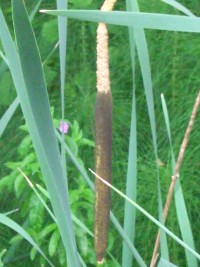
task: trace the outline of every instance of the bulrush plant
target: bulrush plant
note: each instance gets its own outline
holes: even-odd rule
[[[194,15],[176,1],[164,1],[185,14],[183,15],[171,15],[162,13],[144,13],[139,11],[138,2],[134,0],[126,0],[127,11],[112,11],[115,1],[106,0],[100,10],[73,10],[67,9],[67,0],[57,0],[57,10],[40,10],[44,13],[58,16],[60,60],[61,64],[61,111],[62,115],[60,129],[62,136],[54,127],[51,114],[43,67],[35,35],[23,0],[12,0],[12,6],[15,43],[12,38],[2,11],[0,9],[0,38],[4,52],[3,58],[9,69],[16,89],[18,97],[11,105],[2,118],[0,126],[0,133],[3,133],[18,104],[20,103],[38,160],[44,182],[53,211],[53,217],[61,238],[67,262],[63,266],[73,267],[90,266],[90,262],[85,262],[87,258],[79,250],[77,245],[82,237],[76,234],[74,222],[90,235],[95,244],[92,253],[96,253],[96,265],[131,267],[136,266],[146,267],[150,265],[147,258],[153,250],[153,245],[152,241],[149,248],[146,244],[147,240],[140,231],[142,226],[137,224],[135,213],[136,209],[157,226],[158,230],[162,229],[160,237],[158,238],[160,247],[156,246],[152,267],[156,264],[160,267],[183,266],[182,256],[179,263],[174,261],[174,252],[167,243],[166,234],[185,249],[181,253],[186,255],[184,264],[190,267],[197,267],[200,256],[195,249],[190,223],[179,179],[173,179],[173,187],[170,193],[170,201],[173,192],[175,198],[176,212],[181,233],[182,239],[178,237],[164,225],[165,215],[163,217],[162,199],[159,173],[157,164],[158,160],[158,149],[152,78],[145,29],[151,30],[200,33],[200,19]],[[65,141],[64,135],[68,130],[68,125],[64,123],[64,87],[66,44],[66,18],[83,20],[98,23],[97,34],[97,93],[95,107],[95,173],[95,186],[91,181],[85,169]],[[129,30],[132,69],[133,95],[128,154],[126,186],[126,195],[111,185],[112,139],[112,97],[110,87],[108,50],[108,36],[107,23],[119,26],[126,26]],[[152,136],[152,149],[155,159],[151,174],[156,186],[152,187],[148,186],[149,194],[155,194],[156,190],[158,197],[158,206],[151,207],[153,212],[156,207],[159,215],[157,219],[144,210],[136,201],[137,185],[137,164],[141,164],[138,158],[137,131],[138,123],[136,113],[137,109],[136,102],[137,94],[135,88],[135,54],[136,50],[144,85],[144,90],[146,97],[148,114],[150,119],[150,129]],[[95,191],[94,218],[94,235],[83,222],[74,217],[70,204],[70,196],[68,186],[68,168],[66,168],[65,152],[87,183],[91,190]],[[9,213],[4,214],[0,213],[0,222],[14,230],[29,242],[47,261],[50,266],[55,266],[44,254],[40,248],[26,231],[9,217]],[[110,187],[124,197],[124,225],[123,228],[110,209]],[[108,247],[109,221],[110,219],[119,235],[123,248],[120,257],[117,248],[118,244],[114,245],[111,254]],[[142,175],[142,193],[140,197],[143,201],[145,189],[149,180],[149,174],[145,165]],[[171,152],[172,150],[169,123],[166,118],[167,131]],[[140,242],[144,242],[143,248],[134,241],[135,236],[139,236]],[[140,250],[146,253],[144,259],[140,254]],[[153,231],[147,235],[153,240]],[[61,158],[58,140],[61,146]],[[119,159],[126,163],[126,159]],[[167,113],[165,108],[165,119]],[[184,108],[189,110],[189,106]]]

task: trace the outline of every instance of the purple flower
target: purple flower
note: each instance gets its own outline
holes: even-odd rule
[[[61,121],[59,127],[59,131],[62,133],[67,134],[69,128],[69,124],[67,122]]]

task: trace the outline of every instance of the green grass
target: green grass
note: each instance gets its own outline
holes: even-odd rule
[[[160,169],[162,196],[164,201],[170,181],[170,160],[167,135],[161,108],[160,94],[164,93],[168,105],[173,144],[176,156],[177,155],[188,121],[196,94],[199,89],[199,39],[198,34],[175,33],[147,30],[147,36],[152,70],[153,84],[156,108],[156,115],[158,134],[158,144],[159,158],[165,164]],[[66,87],[66,103],[65,110],[67,119],[71,121],[76,119],[81,127],[86,138],[93,139],[93,128],[94,124],[93,111],[95,92],[95,28],[94,24],[69,20],[69,32],[68,49]],[[110,34],[110,46],[111,80],[114,106],[113,139],[113,184],[124,192],[125,188],[125,180],[127,165],[128,142],[130,126],[131,103],[132,91],[130,60],[127,28],[109,26]],[[156,190],[154,157],[149,122],[138,61],[136,67],[136,99],[138,110],[137,118],[138,124],[138,184],[137,201],[148,211],[157,217],[157,194]],[[198,125],[199,118],[198,114],[181,170],[181,181],[194,235],[197,251],[200,246],[200,241],[198,237],[199,221],[198,181],[199,173],[199,139],[200,129]],[[17,133],[17,129],[21,121],[21,112],[17,113],[7,129],[7,134],[2,137],[0,154],[1,177],[8,172],[2,165],[9,160],[17,160],[16,148],[22,138],[21,133]],[[135,245],[148,263],[151,257],[152,247],[156,233],[156,228],[137,212],[136,224]],[[60,116],[58,80],[60,76],[56,74],[59,70],[57,62],[58,58],[56,53],[49,62],[47,73],[52,79],[49,90],[50,101],[55,107],[55,114]],[[169,243],[171,259],[179,266],[186,266],[183,251],[171,239]],[[147,5],[146,1],[140,1],[142,11],[151,11],[177,13],[170,7],[164,4],[153,1]],[[124,201],[114,194],[112,200],[112,208],[123,225],[123,217]],[[80,157],[84,160],[85,166],[93,167],[93,151],[90,147],[86,149],[80,149]],[[176,233],[180,234],[176,224],[174,202],[166,225]],[[1,200],[1,209],[6,210],[13,209],[14,197],[9,195]],[[117,245],[113,250],[114,256],[121,262],[121,246]],[[191,1],[187,6],[196,13],[198,9],[197,1]],[[111,231],[116,239],[116,244],[121,244],[121,240],[111,224]],[[42,40],[41,32],[42,24],[36,25],[37,38]],[[2,248],[8,245],[8,238],[4,237]],[[43,16],[51,21],[53,17]],[[11,237],[10,231],[5,236]],[[35,21],[40,20],[39,15]],[[18,215],[13,215],[16,220]],[[118,6],[121,10],[124,6]],[[44,46],[43,51],[48,50]],[[134,261],[134,266],[138,266]],[[52,8],[51,4],[48,8]]]

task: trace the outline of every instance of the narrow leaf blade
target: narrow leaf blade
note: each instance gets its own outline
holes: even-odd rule
[[[45,180],[50,196],[52,205],[57,219],[63,241],[67,254],[70,265],[75,266],[80,266],[75,241],[72,224],[68,197],[66,183],[66,178],[62,168],[58,146],[51,117],[50,110],[46,86],[40,57],[34,34],[24,5],[21,0],[13,1],[12,0],[14,25],[17,43],[23,75],[26,87],[26,91],[28,98],[29,110],[26,109],[24,113],[32,138],[33,142]],[[24,102],[23,96],[20,102]],[[30,113],[32,117],[30,121]]]
[[[31,244],[43,257],[47,260],[50,265],[50,266],[54,266],[45,255],[39,247],[27,232],[19,225],[11,219],[5,215],[4,214],[0,214],[0,223],[1,223],[8,227],[12,229],[19,234]]]
[[[163,30],[171,31],[190,32],[200,32],[200,18],[196,17],[189,17],[185,16],[164,14],[152,13],[135,12],[115,11],[109,12],[111,11],[105,11],[107,12],[102,11],[90,10],[92,11],[84,10],[57,10],[59,11],[51,10],[40,10],[40,11],[51,15],[60,16],[65,16],[71,18],[88,21],[97,22],[104,22],[104,23],[131,27],[148,29]]]
[[[0,121],[0,138],[6,128],[9,122],[17,108],[19,104],[19,98],[17,97],[12,103],[6,111],[2,117]]]

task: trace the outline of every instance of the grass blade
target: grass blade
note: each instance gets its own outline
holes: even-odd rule
[[[184,242],[188,244],[191,248],[195,250],[194,241],[191,227],[187,211],[185,202],[181,185],[180,181],[180,177],[178,180],[177,178],[176,184],[174,190],[175,203],[176,207],[176,211],[178,219],[178,221],[181,232],[182,237]],[[172,142],[171,138],[170,123],[169,118],[168,111],[165,99],[163,94],[162,93],[161,98],[162,105],[164,117],[167,130],[168,137],[170,145],[171,154],[172,162],[172,173],[174,173],[175,165],[175,158],[173,150]],[[193,267],[197,267],[198,265],[196,258],[192,255],[186,250],[185,250],[188,266]]]
[[[18,96],[12,103],[2,117],[0,121],[0,138],[1,136],[6,128],[6,127],[13,115],[17,108],[19,104],[19,101]]]
[[[59,46],[60,69],[60,82],[61,102],[61,119],[63,123],[64,121],[65,116],[64,112],[65,100],[64,102],[65,96],[64,98],[65,81],[66,55],[66,50],[67,30],[67,18],[58,16],[58,20]],[[64,148],[64,134],[63,132],[62,137],[61,152],[63,169],[64,169],[66,173],[66,164]],[[57,0],[57,9],[63,9],[67,8],[67,1],[63,0]]]
[[[19,234],[25,239],[41,254],[47,261],[50,265],[50,266],[54,266],[45,255],[39,247],[31,237],[24,229],[11,219],[5,215],[0,213],[0,223],[1,223],[8,227],[12,229]]]
[[[5,70],[7,68],[8,64],[8,62],[2,51],[0,49],[0,56],[3,60],[3,65],[7,67],[4,68],[3,66],[2,69]],[[1,75],[3,72],[2,70]],[[2,64],[2,63],[1,62],[1,64]]]
[[[104,22],[104,23],[131,27],[148,29],[165,30],[169,31],[192,32],[200,32],[200,17],[189,17],[177,15],[162,14],[154,13],[132,12],[118,11],[106,12],[102,11],[90,10],[92,11],[84,10],[61,10],[57,11],[53,10],[40,10],[40,12],[46,13],[51,15],[60,16],[65,16],[71,18],[88,21],[97,22]]]
[[[88,234],[93,237],[93,234],[86,225],[81,222],[77,217],[72,214],[72,220],[81,228]],[[40,195],[34,187],[34,185],[32,188],[41,201],[45,207],[45,208],[48,212],[50,216],[51,216],[55,223],[57,223],[57,221],[55,217],[49,209],[47,205],[44,202]],[[50,199],[48,192],[42,187],[38,184],[36,184],[37,187],[43,195],[49,199]]]
[[[157,267],[179,267],[175,265],[170,262],[165,260],[166,259],[160,258],[159,262]]]
[[[200,260],[200,254],[199,254],[195,251],[188,245],[179,238],[174,234],[167,228],[157,220],[140,206],[129,198],[119,190],[110,184],[101,177],[99,176],[90,169],[89,169],[93,175],[94,175],[100,179],[101,181],[112,189],[127,201],[128,201],[133,205],[142,213],[156,225],[165,232],[180,245],[186,249],[191,253],[199,260]]]
[[[157,141],[156,124],[154,106],[153,90],[151,74],[151,70],[149,56],[147,43],[145,34],[144,29],[140,28],[135,28],[134,31],[134,35],[136,46],[137,51],[140,65],[142,74],[144,87],[146,98],[151,129],[153,145],[154,151],[155,159],[156,163],[158,160]],[[160,222],[163,222],[163,208],[161,194],[160,183],[159,172],[157,164],[156,165],[156,175],[157,181],[158,203],[158,208],[159,218]],[[161,253],[164,258],[168,259],[169,257],[167,242],[166,236],[165,232],[161,231],[162,235],[161,236]],[[136,6],[134,11],[139,11],[138,4],[137,6],[137,1],[135,1],[135,6]]]
[[[89,236],[94,237],[94,235],[85,224],[81,221],[75,216],[72,213],[72,218],[73,222],[77,224],[82,230],[86,232]],[[42,193],[43,194],[49,199],[49,195],[47,191],[42,187],[38,184],[36,184],[37,187]],[[116,264],[116,266],[120,266],[119,264],[113,256],[108,251],[108,254],[113,260]],[[55,216],[54,218],[53,218],[56,223],[56,221]],[[39,194],[38,191],[37,194]]]
[[[6,128],[7,125],[14,114],[16,110],[20,103],[19,102],[18,96],[12,103],[8,109],[7,110],[2,117],[0,121],[0,138]],[[57,44],[52,50],[44,61],[43,64],[44,65],[51,56],[55,50],[57,46]],[[6,58],[5,60],[7,61]]]
[[[52,121],[50,115],[50,109],[47,96],[46,87],[43,75],[43,71],[33,33],[24,7],[21,1],[13,1],[13,12],[14,24],[18,48],[25,81],[34,118],[36,129],[31,129],[33,134],[36,130],[39,138],[36,141],[33,137],[33,144],[35,142],[35,147],[41,166],[43,173],[46,178],[46,183],[51,199],[53,207],[58,223],[67,254],[68,264],[74,266],[79,266],[79,262],[75,244],[71,219],[69,204],[65,182],[66,181],[60,162],[59,152],[55,137]],[[28,38],[29,42],[27,42],[25,38]],[[48,139],[45,133],[48,133]],[[30,50],[33,53],[29,53]]]
[[[116,229],[119,233],[129,248],[138,264],[139,264],[139,266],[143,267],[147,267],[147,266],[143,259],[137,250],[134,246],[132,242],[131,242],[129,237],[124,230],[112,212],[111,211],[110,216],[111,220],[114,225]]]
[[[20,99],[16,98],[5,113],[4,114],[0,121],[0,138],[10,120],[12,117],[19,104],[19,100]],[[30,19],[30,21],[32,21],[36,13],[39,9],[40,5],[42,1],[43,0],[39,0],[37,4],[32,11],[29,17]],[[7,66],[9,67],[8,64],[7,60],[1,51],[0,50],[0,55],[3,59]]]
[[[43,0],[39,0],[38,2],[34,7],[34,8],[31,13],[29,17],[29,18],[31,22],[34,18],[39,9],[40,6]]]
[[[44,81],[42,68],[35,41],[27,15],[22,1],[13,1],[14,12],[15,30],[17,35],[18,45],[23,67],[24,76],[22,77],[20,62],[13,42],[11,38],[4,18],[2,12],[0,13],[1,25],[0,33],[2,42],[10,67],[22,108],[24,114],[28,125],[39,160],[44,177],[47,178],[45,182],[49,191],[54,211],[57,217],[62,237],[67,252],[72,252],[68,254],[73,266],[79,266],[78,256],[76,254],[75,244],[71,220],[64,174],[63,173],[60,161],[59,151],[54,132],[47,95],[46,88]],[[26,78],[26,85],[25,87],[24,78]]]
[[[38,191],[37,191],[32,183],[22,170],[19,167],[18,169],[19,171],[23,176],[27,182],[38,198],[39,199],[46,210],[55,223],[57,224],[57,220],[53,213],[52,212],[49,208],[48,206],[40,195]],[[75,216],[72,213],[72,220],[83,230],[88,234],[93,237],[93,235],[91,231]],[[50,198],[48,192],[42,187],[38,185],[36,185],[41,192],[50,200]],[[86,266],[83,260],[79,254],[80,263],[81,261],[82,266]]]
[[[140,267],[146,267],[146,265],[144,261],[136,249],[133,245],[129,238],[129,237],[125,232],[121,225],[120,225],[118,221],[112,212],[110,212],[110,218],[116,229],[119,233],[120,235],[126,243],[134,256]],[[91,189],[94,191],[94,185],[90,179],[87,173],[80,164],[69,148],[67,144],[65,144],[65,149],[68,155],[75,166],[79,171]],[[56,130],[56,135],[59,141],[60,142],[62,141],[61,136],[59,132],[57,131]]]
[[[60,72],[61,90],[61,95],[63,100],[64,98],[63,93],[64,95],[65,77],[65,71],[66,53],[66,49],[67,31],[67,19],[63,17],[58,17],[58,22],[59,40],[59,47],[60,65]],[[67,1],[65,0],[57,0],[57,9],[62,9],[67,8]],[[64,103],[61,104],[64,105]]]
[[[137,188],[137,131],[136,116],[135,81],[135,45],[134,32],[134,28],[129,27],[129,36],[130,46],[131,58],[133,82],[132,110],[131,117],[131,123],[129,143],[128,164],[126,182],[126,195],[134,201],[136,201]],[[133,243],[135,230],[136,208],[126,201],[124,211],[124,225],[123,227],[125,232],[129,237]],[[125,241],[123,243],[122,254],[122,267],[128,267],[132,265],[133,255]],[[138,10],[137,2],[128,0],[126,2],[128,12],[129,11],[133,11]]]
[[[184,6],[178,2],[174,0],[160,0],[163,2],[170,5],[171,6],[180,11],[186,15],[193,17],[196,17],[193,13]]]
[[[35,188],[31,181],[28,178],[19,167],[18,170],[23,176],[27,182],[38,198],[41,202],[42,204],[45,208],[48,213],[55,223],[57,223],[57,222],[56,218],[52,212],[49,208],[48,206],[42,198],[38,192]]]

